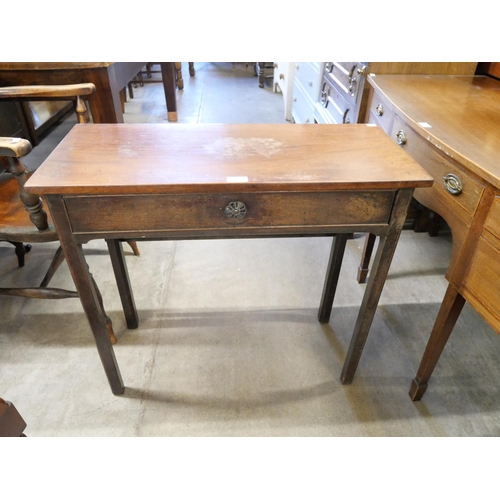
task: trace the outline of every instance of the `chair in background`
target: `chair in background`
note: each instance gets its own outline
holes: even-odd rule
[[[58,234],[43,206],[43,201],[38,195],[26,193],[24,186],[30,174],[20,160],[32,150],[30,142],[24,139],[8,137],[0,137],[0,241],[7,241],[15,246],[19,267],[24,266],[25,243],[31,244],[58,241]],[[74,100],[79,123],[88,123],[89,116],[83,97],[92,93],[96,89],[92,83],[70,85],[6,87],[0,88],[0,98],[16,100],[48,100],[52,99],[67,100]],[[48,287],[54,274],[64,259],[62,248],[59,246],[39,287],[21,288],[0,288],[0,295],[7,295],[41,299],[57,299],[78,297],[78,293],[74,291]],[[107,328],[111,342],[116,343],[110,318],[106,317]],[[100,293],[95,285],[101,303]]]
[[[254,72],[255,70],[258,74],[258,80],[260,88],[264,88],[265,80],[274,77],[274,62],[258,62],[254,68]],[[267,69],[269,69],[272,71],[268,74],[265,74]]]
[[[1,398],[0,399],[0,437],[26,437],[24,431],[27,426],[27,424],[12,403]]]
[[[178,89],[181,90],[184,88],[184,83],[182,73],[182,62],[174,62],[175,74],[176,84]],[[161,74],[161,70],[154,70],[153,66],[160,63],[154,62],[150,62],[146,64],[146,70],[139,73],[138,78],[145,83],[148,82],[143,80],[143,74],[145,73],[150,80],[153,74],[157,73]],[[194,62],[188,62],[189,68],[189,73],[191,77],[195,76]]]

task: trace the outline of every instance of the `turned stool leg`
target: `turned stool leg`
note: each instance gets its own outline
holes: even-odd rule
[[[174,65],[176,73],[176,76],[177,86],[179,90],[182,90],[184,86],[182,75],[182,66],[180,62],[175,62]]]
[[[10,243],[15,246],[15,251],[18,261],[18,266],[22,268],[25,264],[25,254],[31,250],[31,245],[25,245],[21,242],[14,242],[10,241],[9,243]]]

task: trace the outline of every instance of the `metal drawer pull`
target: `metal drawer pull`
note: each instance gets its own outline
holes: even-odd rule
[[[450,173],[443,177],[444,186],[451,194],[456,196],[461,194],[463,190],[463,186],[461,181],[459,177],[454,174]]]
[[[384,110],[382,104],[378,104],[375,109],[376,115],[378,116],[382,116],[384,114]]]
[[[228,218],[235,219],[240,219],[244,218],[247,212],[247,209],[244,203],[240,201],[231,201],[225,208],[225,213]]]
[[[405,145],[407,141],[407,139],[405,134],[403,130],[401,130],[397,132],[396,136],[396,140],[397,144],[401,145]]]

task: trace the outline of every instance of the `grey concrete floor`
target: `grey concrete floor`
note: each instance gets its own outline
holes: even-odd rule
[[[322,325],[315,319],[332,238],[302,238],[157,242],[140,242],[140,258],[127,251],[127,261],[141,322],[138,330],[127,330],[104,242],[95,240],[85,247],[89,265],[103,294],[106,310],[113,321],[118,340],[115,351],[127,389],[120,397],[111,394],[85,315],[77,298],[55,301],[0,297],[0,396],[13,402],[28,423],[26,433],[31,436],[499,436],[500,427],[500,366],[500,339],[470,306],[466,305],[421,402],[413,403],[407,395],[446,288],[445,274],[451,251],[451,235],[445,230],[437,238],[405,229],[400,240],[374,322],[353,385],[341,386],[339,377],[364,289],[355,279],[364,240],[358,233],[348,244],[330,324]],[[196,76],[191,78],[184,62],[184,90],[177,92],[179,122],[285,123],[282,98],[267,80],[265,89],[260,89],[250,65],[225,63],[195,63]],[[40,282],[57,244],[34,245],[25,267],[19,270],[11,245],[0,243],[0,278],[3,287]],[[146,83],[126,105],[125,122],[167,122],[162,83]],[[30,169],[37,167],[76,121],[72,115],[55,127],[25,160]],[[65,263],[53,279],[53,286],[73,286]]]

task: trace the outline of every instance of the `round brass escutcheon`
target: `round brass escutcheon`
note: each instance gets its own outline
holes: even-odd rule
[[[226,206],[224,212],[228,218],[233,219],[240,220],[244,218],[247,212],[247,209],[244,203],[240,201],[232,201]]]
[[[405,134],[403,130],[399,130],[396,135],[396,141],[398,145],[405,145],[407,141],[406,135]]]
[[[375,109],[377,117],[378,116],[382,116],[384,112],[384,110],[382,104],[378,104]]]
[[[454,174],[450,173],[443,177],[443,182],[445,187],[451,194],[456,196],[461,194],[463,190],[463,186],[461,181],[459,177]]]

